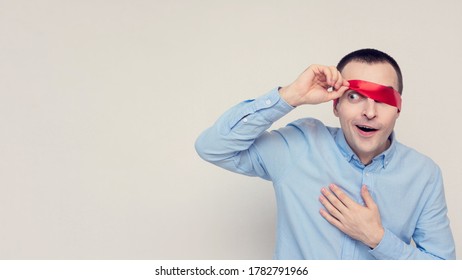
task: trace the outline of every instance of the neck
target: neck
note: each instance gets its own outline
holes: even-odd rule
[[[387,139],[386,143],[385,144],[380,150],[376,151],[373,153],[362,154],[362,155],[357,153],[358,156],[360,160],[365,166],[369,165],[376,156],[382,153],[388,149],[390,147],[391,143],[390,139]]]

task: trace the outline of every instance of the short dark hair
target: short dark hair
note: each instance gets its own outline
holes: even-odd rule
[[[401,71],[399,66],[395,59],[389,55],[381,51],[375,49],[368,48],[364,49],[361,49],[350,53],[345,56],[341,59],[337,65],[337,69],[341,72],[347,64],[353,61],[370,64],[381,63],[389,63],[394,69],[397,75],[398,81],[398,92],[402,95],[403,87],[403,80]]]

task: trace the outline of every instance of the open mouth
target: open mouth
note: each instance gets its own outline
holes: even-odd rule
[[[368,133],[377,131],[378,129],[372,127],[361,125],[356,125],[357,128],[362,131]]]

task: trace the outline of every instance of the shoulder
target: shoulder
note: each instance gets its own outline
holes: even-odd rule
[[[283,139],[289,145],[299,145],[306,146],[325,144],[330,144],[333,140],[339,128],[333,128],[325,126],[322,122],[317,119],[311,118],[302,118],[287,124],[287,126],[271,131],[267,136],[271,137],[270,135],[279,137]]]
[[[441,176],[441,171],[438,165],[433,159],[426,155],[420,152],[415,149],[401,143],[397,141],[396,146],[396,153],[397,157],[402,163],[402,167],[409,170],[409,166],[413,166],[416,171],[417,169],[422,176]]]
[[[333,140],[341,129],[337,127],[331,127],[327,126],[319,120],[314,118],[303,118],[288,124],[288,127],[292,127],[300,131],[305,137],[309,138],[326,140],[331,139]]]
[[[313,118],[301,118],[303,119],[299,119],[288,124],[289,126],[304,127],[308,128],[325,127],[325,126],[320,120]]]
[[[287,127],[292,128],[294,128],[298,130],[302,133],[311,133],[309,134],[314,136],[319,135],[319,134],[315,134],[313,135],[313,131],[321,134],[322,135],[328,135],[332,136],[332,135],[336,134],[339,129],[340,128],[336,128],[328,127],[323,123],[319,120],[314,118],[302,118],[288,124]]]

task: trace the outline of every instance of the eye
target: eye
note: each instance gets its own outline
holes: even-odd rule
[[[349,91],[347,98],[348,96],[348,100],[352,103],[358,103],[365,99],[366,98],[362,95],[354,91],[350,92]]]

